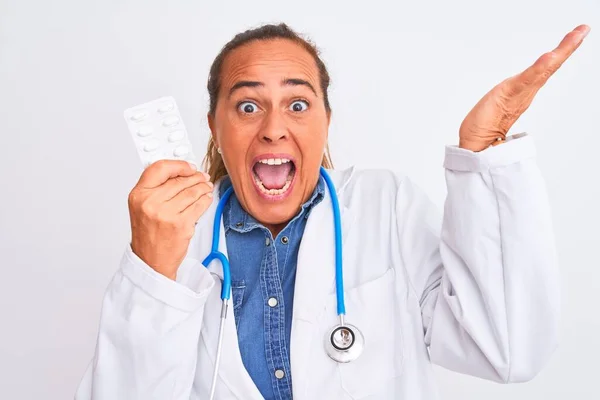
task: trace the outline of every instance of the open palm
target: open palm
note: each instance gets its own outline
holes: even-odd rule
[[[580,45],[591,28],[586,25],[580,25],[565,36],[555,49],[540,56],[533,65],[522,72],[503,81],[497,85],[481,99],[469,113],[461,124],[459,147],[473,151],[481,151],[492,145],[502,142],[511,127],[530,105],[533,99],[539,90]]]

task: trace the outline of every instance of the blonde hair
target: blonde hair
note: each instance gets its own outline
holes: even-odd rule
[[[222,157],[217,151],[217,147],[211,137],[208,142],[207,151],[203,161],[203,168],[210,176],[213,183],[217,182],[220,179],[228,174]],[[327,144],[321,165],[327,169],[332,169],[333,167],[329,150],[329,146]]]

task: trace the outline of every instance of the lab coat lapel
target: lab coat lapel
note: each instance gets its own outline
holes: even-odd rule
[[[298,256],[295,286],[291,340],[291,365],[294,389],[294,393],[303,393],[307,383],[307,375],[309,371],[310,355],[315,346],[323,347],[323,333],[319,329],[319,321],[323,316],[326,302],[329,296],[335,295],[335,241],[333,215],[331,197],[327,189],[324,198],[318,205],[314,207],[307,221]],[[349,209],[343,206],[342,196],[344,188],[354,169],[350,169],[342,172],[331,171],[330,174],[339,197],[343,239],[347,236],[353,219]]]
[[[263,399],[244,366],[241,357],[233,312],[233,307],[230,299],[225,326],[219,372],[219,380],[216,385],[224,383],[238,399]],[[221,292],[223,272],[221,263],[213,259],[208,268],[216,282],[214,288],[209,295],[205,308],[201,333],[207,347],[207,351],[211,359],[211,364],[214,365],[217,350],[220,318],[222,301],[220,297]],[[201,261],[210,253],[212,240],[212,228],[218,202],[219,185],[214,186],[215,200],[203,216],[196,229],[198,252]],[[221,226],[219,240],[219,251],[228,256],[227,252],[224,225],[221,219]]]

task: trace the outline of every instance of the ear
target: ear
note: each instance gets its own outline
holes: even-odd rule
[[[207,112],[207,117],[208,123],[211,133],[212,140],[216,147],[218,147],[218,145],[216,139],[216,134],[215,123],[213,115],[209,112],[208,114]]]

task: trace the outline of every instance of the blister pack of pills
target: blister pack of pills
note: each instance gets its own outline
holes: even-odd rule
[[[165,159],[184,160],[198,166],[187,132],[176,103],[173,97],[167,96],[124,110],[124,116],[133,139],[144,168],[159,160]]]

